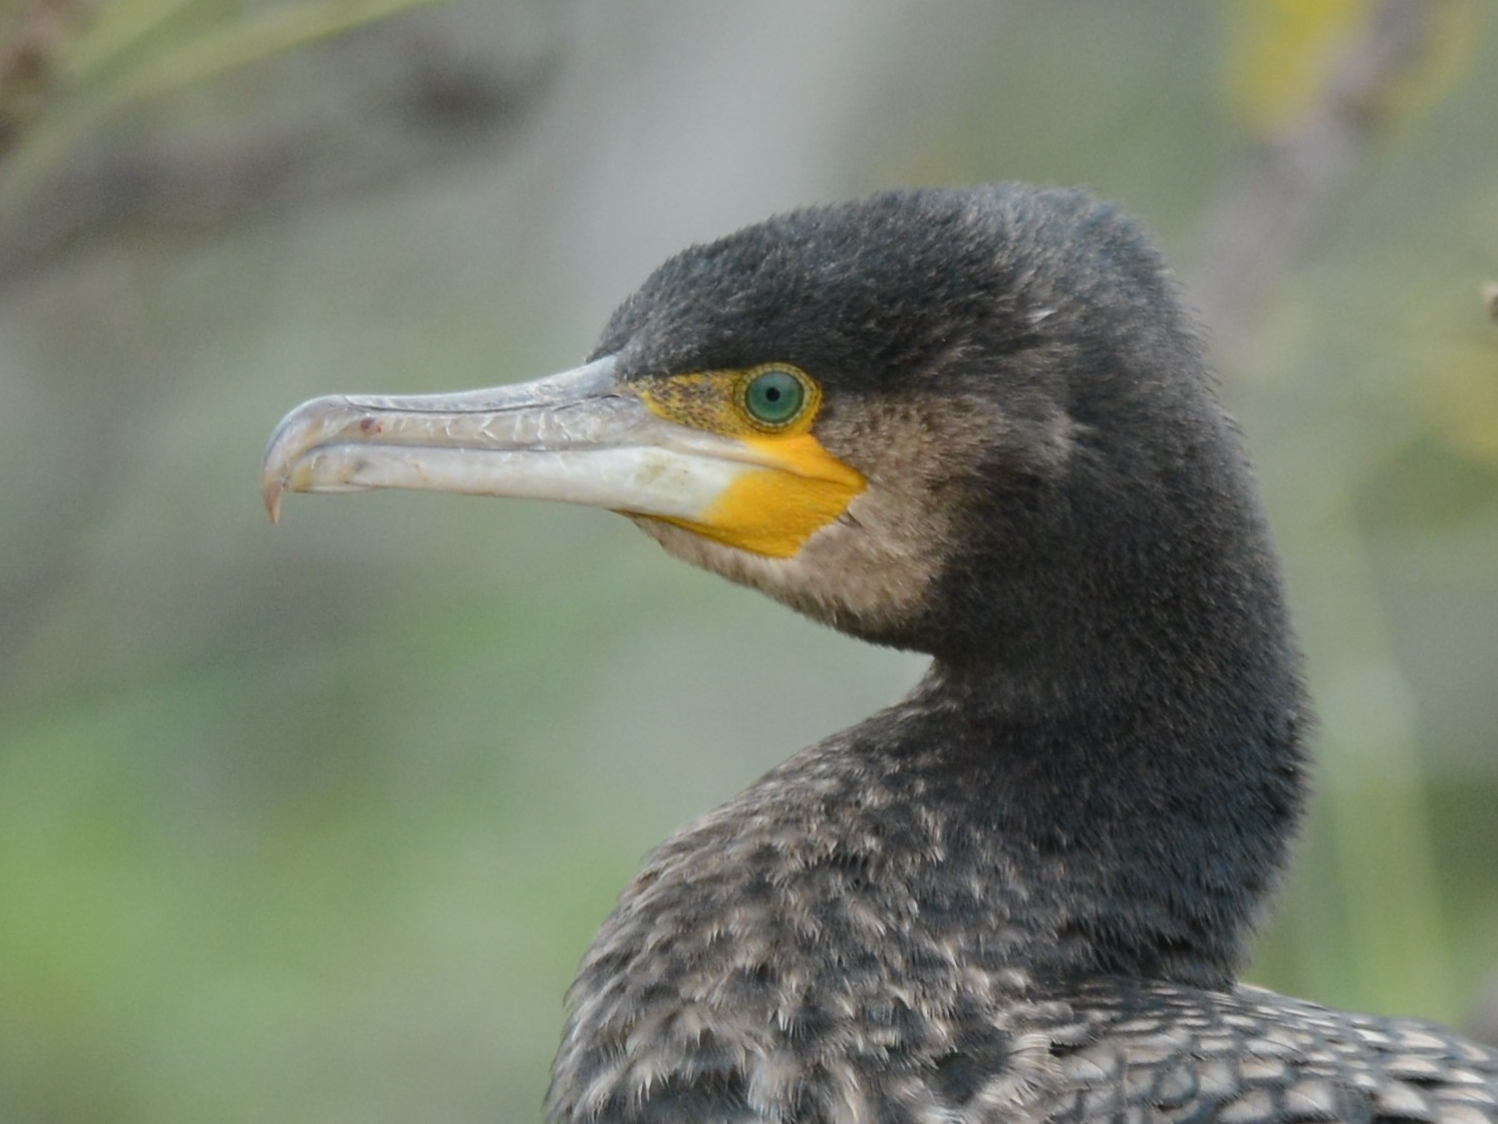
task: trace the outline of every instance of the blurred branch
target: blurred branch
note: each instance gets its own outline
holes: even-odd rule
[[[1368,544],[1358,520],[1355,489],[1368,477],[1354,465],[1316,484],[1314,567],[1302,572],[1299,581],[1319,586],[1311,599],[1328,622],[1308,629],[1323,645],[1310,653],[1323,691],[1321,755],[1325,772],[1318,807],[1327,824],[1346,927],[1334,940],[1344,977],[1360,995],[1380,994],[1398,1008],[1441,1011],[1455,1005],[1450,950],[1442,930],[1432,845],[1432,827],[1420,770],[1413,714],[1397,703],[1405,689]],[[1263,133],[1245,173],[1209,209],[1192,295],[1224,367],[1239,370],[1252,366],[1249,351],[1266,297],[1285,279],[1368,160],[1374,144],[1407,107],[1439,45],[1442,21],[1462,0],[1366,0],[1361,23],[1348,26],[1326,45],[1321,80],[1295,118]],[[1385,700],[1384,722],[1368,721],[1369,698]],[[1401,992],[1386,987],[1402,969]]]
[[[1232,355],[1249,335],[1259,306],[1314,235],[1319,220],[1351,180],[1374,139],[1400,108],[1399,93],[1427,56],[1441,10],[1453,0],[1377,0],[1366,21],[1341,47],[1316,100],[1292,127],[1262,141],[1251,171],[1210,209],[1199,270],[1192,286],[1194,302],[1221,350]]]
[[[151,228],[155,238],[201,232],[267,208],[293,206],[395,184],[455,159],[489,159],[529,118],[557,72],[558,56],[546,45],[499,54],[485,44],[471,45],[450,30],[389,28],[389,32],[361,38],[340,53],[308,64],[329,72],[322,87],[342,90],[336,99],[287,113],[266,105],[237,119],[235,128],[185,144],[172,144],[169,130],[115,137],[82,146],[24,208],[25,222],[13,222],[0,239],[0,290],[25,279],[36,265],[87,246],[122,227]]]
[[[95,74],[161,22],[191,4],[194,0],[150,0],[130,6],[136,18],[102,22],[115,33],[84,39],[82,60],[62,67],[62,75],[79,84],[58,90],[57,109],[38,121],[23,143],[10,149],[0,190],[0,232],[10,225],[43,178],[83,136],[125,110],[279,54],[412,10],[449,0],[305,0],[258,11],[228,25],[213,27],[180,43],[161,48],[111,80],[90,81]],[[45,73],[55,75],[59,69],[53,63]]]
[[[61,79],[76,87],[102,70],[112,61],[125,54],[170,21],[195,5],[201,5],[203,0],[114,0],[102,7],[67,57]]]

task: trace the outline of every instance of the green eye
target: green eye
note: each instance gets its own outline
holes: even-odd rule
[[[782,368],[770,368],[759,373],[748,382],[744,394],[744,406],[752,418],[766,425],[777,426],[790,422],[800,414],[806,401],[806,387],[797,376]]]

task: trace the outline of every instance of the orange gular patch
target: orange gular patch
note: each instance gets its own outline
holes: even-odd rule
[[[810,431],[821,402],[820,387],[800,370],[784,364],[769,364],[740,371],[714,371],[650,380],[640,387],[641,398],[651,411],[673,422],[740,441],[759,463],[748,465],[695,520],[666,520],[704,537],[749,552],[776,558],[794,557],[814,532],[838,519],[867,484],[862,475],[829,453]],[[771,369],[793,373],[806,390],[805,402],[797,416],[782,425],[769,425],[750,415],[745,404],[746,388],[760,375]]]
[[[758,554],[780,558],[794,557],[814,532],[836,520],[866,485],[862,476],[829,454],[810,433],[782,438],[749,438],[744,441],[786,467],[751,469],[733,482],[704,512],[700,522],[678,522],[703,537]]]

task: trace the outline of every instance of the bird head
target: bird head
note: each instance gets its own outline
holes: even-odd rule
[[[1222,528],[1257,520],[1244,470],[1160,261],[1136,224],[1082,193],[997,185],[979,189],[909,190],[791,212],[673,256],[615,311],[589,360],[573,371],[514,386],[424,397],[334,396],[305,403],[282,420],[264,456],[262,489],[274,519],[284,492],[339,492],[395,487],[536,498],[600,506],[627,515],[673,555],[760,590],[814,618],[873,641],[928,651],[952,661],[1005,648],[1034,655],[1037,633],[1111,627],[1095,603],[1117,602],[1117,584],[1148,585],[1161,559],[1191,562]]]

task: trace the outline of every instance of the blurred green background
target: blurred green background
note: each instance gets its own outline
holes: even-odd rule
[[[596,512],[446,497],[290,498],[272,530],[256,490],[262,442],[287,408],[322,392],[450,390],[533,377],[577,362],[614,304],[669,252],[787,207],[899,184],[1014,178],[1090,186],[1151,221],[1214,330],[1226,397],[1245,427],[1284,552],[1320,714],[1318,797],[1296,866],[1249,976],[1336,1005],[1467,1020],[1498,961],[1498,344],[1480,293],[1498,274],[1498,36],[1485,0],[1428,0],[1416,50],[1353,108],[1346,154],[1314,129],[1383,3],[1192,0],[778,0],[725,6],[681,0],[496,0],[488,3],[7,0],[0,16],[0,1120],[90,1122],[521,1120],[537,1118],[567,982],[592,932],[646,849],[790,752],[901,695],[923,660],[864,647],[667,558],[624,521]],[[1263,167],[1305,142],[1332,175],[1295,226],[1293,200],[1267,206],[1288,247],[1241,270],[1229,247]]]

